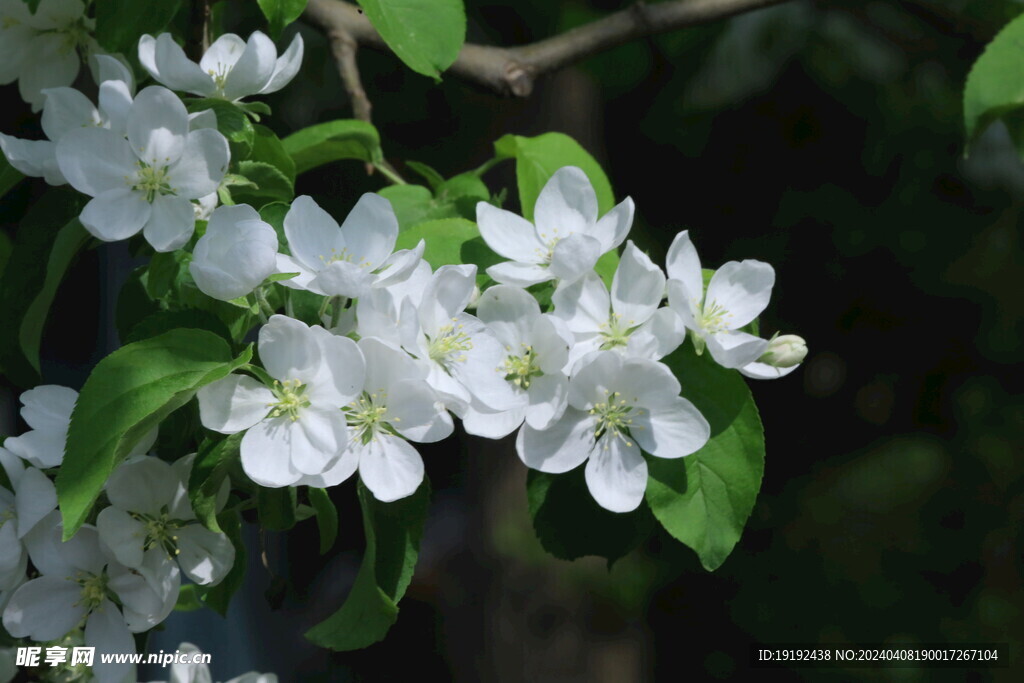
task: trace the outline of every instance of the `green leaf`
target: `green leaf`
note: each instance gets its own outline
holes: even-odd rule
[[[295,162],[285,149],[281,140],[267,127],[260,125],[254,125],[254,140],[250,160],[263,162],[275,167],[288,179],[289,183],[293,186],[296,176],[296,169]]]
[[[295,162],[296,171],[300,174],[324,164],[343,159],[353,159],[371,163],[379,161],[383,158],[378,131],[371,124],[357,120],[336,120],[307,127],[290,135],[282,141],[283,147]]]
[[[306,7],[306,0],[257,0],[260,8],[268,21],[271,36],[277,38],[283,29],[297,19]]]
[[[146,272],[146,267],[139,267],[132,271],[118,294],[114,317],[115,325],[120,339],[126,343],[134,327],[143,321],[147,317],[160,311],[159,305],[150,298],[145,288]]]
[[[405,64],[418,73],[440,81],[440,73],[449,67],[456,59],[465,39],[466,19],[462,0],[358,0],[370,21],[387,44]]]
[[[462,218],[450,218],[420,223],[400,233],[396,242],[396,249],[413,249],[422,238],[425,242],[424,259],[435,269],[443,265],[454,264],[472,264],[477,266],[477,282],[482,286],[487,279],[486,268],[503,260],[493,252],[484,241],[476,224]]]
[[[187,101],[187,111],[194,113],[213,109],[217,119],[217,128],[229,141],[232,162],[237,162],[249,158],[255,142],[256,132],[253,124],[244,110],[235,104],[223,100],[211,98],[203,98]]]
[[[195,584],[187,584],[180,587],[178,597],[174,609],[175,611],[184,612],[189,612],[202,609],[203,605],[200,598],[202,593],[201,587]]]
[[[169,414],[189,401],[198,389],[227,375],[251,359],[252,347],[233,360],[228,343],[213,333],[204,330],[176,329],[156,337],[124,346],[103,359],[94,369],[83,386],[71,418],[64,461],[56,479],[58,499],[64,523],[64,539],[70,538],[85,521],[109,474],[143,436]]]
[[[228,478],[228,474],[240,458],[240,443],[245,432],[239,432],[219,441],[205,443],[200,449],[193,463],[188,484],[189,499],[197,519],[209,529],[218,533],[223,532],[217,520],[217,499],[223,485]]]
[[[654,528],[654,518],[645,503],[631,513],[610,512],[597,504],[586,485],[583,466],[564,474],[554,475],[532,470],[528,473],[527,486],[529,510],[538,539],[546,550],[557,558],[570,560],[589,555],[595,555],[607,558],[609,566],[645,540]]]
[[[242,584],[245,575],[247,550],[242,538],[240,514],[236,511],[225,511],[218,516],[218,525],[231,541],[235,551],[234,563],[222,581],[206,591],[202,598],[206,605],[213,609],[222,616],[226,616],[231,598]]]
[[[737,371],[723,368],[706,355],[696,356],[691,345],[686,344],[664,360],[683,385],[682,395],[694,403],[710,424],[712,437],[702,449],[681,459],[648,458],[649,478],[646,499],[655,516],[670,534],[694,550],[707,571],[714,570],[722,564],[738,541],[755,502],[761,483],[764,465],[765,446],[762,425],[750,391]]]
[[[273,488],[259,487],[257,494],[257,506],[260,522],[264,528],[275,531],[285,531],[293,527],[296,522],[297,493],[294,487]]]
[[[436,170],[424,163],[408,160],[405,165],[426,180],[432,190],[437,190],[440,185],[445,181],[444,177]]]
[[[436,208],[433,194],[430,189],[421,185],[406,184],[389,186],[381,189],[378,194],[389,200],[394,210],[399,223],[400,231],[405,231],[426,220],[430,220],[429,216]]]
[[[967,141],[972,142],[996,119],[1009,117],[1008,126],[1018,149],[1024,148],[1024,126],[1019,125],[1022,117],[1011,115],[1024,106],[1024,14],[1005,26],[988,45],[974,64],[967,78],[963,102]]]
[[[40,372],[39,350],[44,327],[59,285],[81,248],[86,244],[90,236],[76,219],[72,219],[57,233],[46,266],[46,274],[41,287],[26,311],[19,332],[19,342],[25,356],[36,372]]]
[[[139,2],[139,0],[95,0],[95,39],[109,52],[133,52],[139,37],[144,34],[156,35],[164,30],[181,7],[181,0],[160,0],[156,2]]]
[[[333,547],[338,531],[338,516],[337,511],[326,490],[321,488],[309,487],[308,492],[309,502],[314,509],[320,536],[320,554],[323,555]]]
[[[11,166],[4,155],[0,154],[0,200],[17,184],[25,177],[18,171]]]
[[[242,175],[253,182],[257,187],[242,186],[232,192],[233,200],[239,203],[249,203],[258,208],[266,203],[280,201],[286,202],[291,201],[294,196],[294,189],[292,181],[278,168],[268,163],[257,161],[242,161],[239,165],[239,170]]]
[[[359,572],[348,596],[339,610],[305,634],[308,639],[319,646],[340,651],[361,649],[381,640],[397,619],[398,609],[397,604],[406,591],[414,571],[424,522],[426,518],[430,492],[429,482],[425,480],[412,496],[390,503],[380,503],[360,481],[358,491],[367,545]]]
[[[507,135],[494,142],[498,158],[515,158],[517,181],[523,217],[532,221],[535,204],[541,190],[556,170],[565,166],[576,166],[582,169],[591,181],[597,196],[601,216],[615,206],[615,201],[610,182],[601,167],[588,152],[569,136],[561,133],[553,132],[534,137]]]

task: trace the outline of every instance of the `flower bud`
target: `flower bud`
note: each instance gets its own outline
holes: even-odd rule
[[[782,335],[774,338],[770,341],[767,350],[758,360],[763,363],[780,368],[788,368],[798,365],[805,359],[808,349],[805,341],[802,337],[795,335]]]
[[[190,271],[200,290],[213,298],[226,301],[249,294],[270,275],[276,272],[277,237],[273,228],[261,220],[256,210],[247,205],[218,207],[211,215],[206,232],[197,242]]]

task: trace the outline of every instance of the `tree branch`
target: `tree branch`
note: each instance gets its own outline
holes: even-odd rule
[[[211,44],[211,7],[213,0],[193,0],[189,12],[189,23],[190,31],[186,43],[186,51],[192,60],[198,62]]]
[[[676,0],[650,5],[640,2],[629,8],[556,36],[527,45],[509,48],[465,44],[454,64],[446,72],[503,94],[524,97],[530,94],[539,76],[590,56],[638,38],[705,23],[788,1],[784,0]],[[359,44],[386,50],[386,45],[369,21],[355,6],[341,0],[308,0],[305,17],[330,35],[330,31],[344,31]]]
[[[335,27],[327,30],[327,35],[340,77],[351,102],[355,118],[371,123],[371,114],[372,106],[363,87],[356,60],[358,44],[351,34],[340,27]]]

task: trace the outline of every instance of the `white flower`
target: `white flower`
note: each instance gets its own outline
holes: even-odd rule
[[[305,484],[322,487],[335,485],[347,479],[358,469],[362,481],[378,500],[389,502],[409,496],[416,491],[423,479],[424,467],[421,456],[408,442],[436,442],[449,436],[453,430],[453,423],[436,393],[424,380],[424,369],[404,352],[374,338],[364,338],[357,343],[366,363],[366,374],[360,395],[343,409],[350,431],[349,445],[335,465],[318,477],[309,478]]]
[[[0,486],[0,591],[8,591],[17,587],[24,581],[26,572],[28,556],[18,535],[15,497],[13,493]]]
[[[70,85],[75,80],[80,68],[79,48],[94,52],[98,47],[88,33],[94,28],[94,20],[85,17],[85,5],[79,0],[41,0],[35,14],[30,14],[23,0],[0,0],[0,86],[17,80],[22,99],[31,104],[33,111],[38,111],[43,105],[45,89]]]
[[[168,683],[211,683],[213,679],[208,667],[205,663],[197,662],[181,663],[175,662],[170,666]],[[231,679],[224,683],[277,683],[278,679],[276,674],[263,674],[255,672],[250,672]],[[175,651],[190,658],[203,654],[201,650],[192,643],[182,642]]]
[[[221,206],[212,213],[204,235],[197,241],[189,269],[199,289],[211,297],[226,301],[249,294],[270,275],[275,272],[278,244],[277,235],[272,227],[261,220],[257,211],[249,205]]]
[[[501,368],[507,356],[502,345],[488,328],[476,317],[464,312],[475,285],[476,267],[472,265],[447,265],[437,269],[420,292],[411,292],[394,307],[399,313],[399,331],[403,348],[428,369],[427,381],[439,394],[449,409],[462,417],[471,404],[489,411],[503,411],[517,406],[520,401],[504,378]]]
[[[351,339],[332,335],[321,327],[309,327],[299,321],[275,314],[259,332],[259,356],[269,376],[275,380],[271,389],[249,376],[231,375],[198,391],[201,421],[205,427],[226,434],[248,430],[241,441],[241,461],[247,475],[261,486],[280,487],[305,483],[305,477],[322,474],[337,462],[348,442],[345,415],[340,410],[359,395],[364,382],[365,366],[360,350]]]
[[[498,369],[518,399],[516,405],[505,411],[488,410],[474,400],[462,418],[467,433],[493,438],[500,438],[509,434],[525,421],[536,429],[545,429],[562,416],[567,405],[568,378],[563,371],[573,344],[573,334],[559,318],[542,313],[536,299],[522,288],[499,285],[487,289],[478,299],[477,314],[504,347],[505,359]]]
[[[22,403],[21,416],[32,429],[21,436],[9,437],[4,443],[4,447],[35,467],[43,469],[59,466],[63,459],[66,437],[72,412],[78,396],[77,392],[69,388],[56,385],[42,385],[22,393],[19,399]]]
[[[140,63],[156,80],[171,89],[189,92],[199,96],[236,101],[250,95],[271,93],[281,89],[296,75],[301,63],[303,52],[303,40],[297,33],[285,52],[279,59],[273,42],[263,32],[255,31],[246,42],[234,34],[223,34],[211,45],[198,64],[189,60],[180,46],[166,32],[155,38],[146,34],[139,40],[138,53]]]
[[[79,91],[69,87],[56,87],[43,90],[45,100],[41,122],[47,140],[24,140],[0,133],[0,149],[14,168],[28,177],[43,177],[49,185],[61,185],[67,182],[60,171],[56,156],[56,142],[70,130],[86,127],[108,128],[124,136],[125,121],[134,93],[134,82],[130,71],[115,58],[98,54],[95,58],[100,82],[97,107]]]
[[[482,237],[495,253],[512,260],[489,267],[486,273],[497,282],[524,287],[553,279],[571,282],[592,269],[600,256],[618,247],[626,237],[633,219],[634,207],[632,200],[627,198],[598,220],[598,199],[586,174],[578,167],[563,167],[554,173],[539,194],[534,211],[534,225],[517,215],[484,202],[477,203],[477,220]]]
[[[715,361],[726,368],[740,368],[758,359],[766,350],[768,342],[740,329],[754,320],[767,307],[775,278],[774,271],[770,265],[757,260],[731,261],[719,268],[712,277],[705,294],[701,264],[686,230],[676,236],[668,252],[666,264],[669,278],[668,287],[669,306],[680,316],[687,328],[694,332],[691,338],[698,354],[702,353],[706,345]]]
[[[225,535],[211,531],[197,521],[187,495],[188,477],[193,459],[193,455],[180,460],[173,466],[153,456],[136,456],[125,461],[110,475],[105,489],[111,505],[100,512],[96,524],[101,540],[121,564],[145,574],[152,567],[159,567],[158,573],[167,573],[165,565],[177,563],[189,578],[201,585],[214,585],[224,577],[234,563],[234,547]],[[220,498],[226,502],[227,489]]]
[[[680,384],[664,364],[644,359],[625,358],[611,351],[598,351],[582,359],[570,381],[569,406],[562,417],[547,430],[536,430],[524,424],[516,441],[517,454],[529,468],[550,473],[565,473],[586,461],[585,477],[589,490],[599,505],[614,512],[626,512],[635,509],[643,498],[647,482],[647,466],[640,449],[655,457],[678,458],[699,450],[709,440],[710,426],[691,402],[679,396]]]
[[[60,639],[75,629],[84,628],[84,645],[95,647],[99,653],[135,653],[135,644],[131,633],[148,630],[165,619],[174,606],[180,585],[180,576],[176,567],[169,572],[148,579],[106,558],[102,551],[96,528],[84,524],[68,542],[60,542],[61,526],[58,512],[53,512],[30,534],[28,546],[33,565],[38,569],[40,576],[27,582],[15,591],[3,613],[3,625],[11,635],[46,642]],[[122,682],[134,667],[127,664],[102,664],[98,654],[93,672],[99,681]]]
[[[13,492],[0,488],[0,591],[13,590],[25,579],[25,559],[23,544],[25,539],[47,515],[57,508],[57,497],[54,485],[42,470],[32,467],[21,467],[22,462],[0,447],[0,457],[13,488]]]
[[[422,240],[417,249],[392,253],[399,230],[398,222],[390,202],[379,195],[369,193],[362,195],[341,226],[308,196],[296,197],[284,219],[284,229],[291,255],[278,254],[278,272],[299,272],[296,277],[280,282],[284,286],[310,291],[320,295],[358,298],[371,288],[386,286],[407,277],[421,260],[424,244]]]
[[[741,374],[754,379],[776,379],[787,375],[794,371],[803,361],[807,354],[807,347],[806,342],[802,337],[795,335],[784,335],[773,337],[768,343],[767,350],[755,361],[739,368]]]
[[[216,190],[227,168],[229,158],[228,141],[216,130],[205,128],[190,131],[188,114],[181,100],[166,88],[152,86],[140,91],[126,117],[127,140],[113,131],[99,128],[83,128],[67,132],[57,144],[57,159],[63,174],[74,188],[92,197],[80,216],[81,223],[96,237],[108,241],[126,239],[142,230],[148,242],[158,251],[171,251],[185,244],[193,233],[195,219],[192,201]]]
[[[573,283],[561,283],[552,296],[554,307],[553,315],[563,320],[575,336],[576,343],[570,353],[569,362],[570,366],[585,355],[596,350],[614,350],[626,356],[658,360],[675,350],[685,338],[685,328],[677,315],[670,308],[659,308],[665,292],[665,274],[629,240],[614,276],[610,295],[602,280],[593,271]]]

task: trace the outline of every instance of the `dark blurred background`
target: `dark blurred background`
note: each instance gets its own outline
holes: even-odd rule
[[[506,133],[568,132],[606,168],[618,197],[632,196],[639,208],[632,237],[660,262],[675,232],[689,228],[706,267],[745,257],[766,260],[777,269],[777,285],[761,330],[802,334],[811,348],[805,365],[785,380],[751,383],[766,428],[767,458],[763,488],[747,528],[733,555],[713,574],[667,535],[658,535],[609,570],[596,558],[569,563],[549,558],[534,538],[526,508],[525,471],[510,447],[466,439],[423,450],[436,493],[416,576],[387,640],[362,652],[329,654],[304,643],[301,632],[337,607],[353,579],[364,542],[352,483],[331,490],[341,513],[341,536],[332,554],[319,558],[314,522],[263,539],[271,573],[259,563],[257,530],[252,529],[249,579],[226,621],[209,611],[176,615],[152,641],[165,651],[188,639],[212,654],[215,679],[225,679],[247,670],[277,671],[282,681],[406,680],[410,664],[424,677],[465,681],[633,681],[746,678],[751,643],[1009,643],[1018,670],[858,669],[782,671],[794,680],[1018,680],[1024,619],[1020,522],[1024,513],[1024,401],[1014,369],[1021,359],[1024,268],[1019,230],[1024,169],[1000,123],[988,131],[966,157],[960,99],[967,71],[988,40],[1024,6],[1015,0],[797,1],[720,22],[631,43],[542,79],[528,100],[502,99],[450,77],[437,86],[388,56],[363,49],[358,58],[388,159],[409,178],[405,160],[424,161],[448,177],[490,159],[492,141]],[[45,342],[46,381],[80,386],[91,365],[111,343],[108,307],[127,251],[114,246],[84,255],[68,279]],[[619,0],[468,2],[469,41],[502,45],[529,43],[629,5]],[[302,24],[307,51],[302,75],[268,102],[276,115],[268,123],[280,133],[351,113],[322,35]],[[313,194],[337,216],[384,181],[351,161],[300,178],[296,192]],[[38,127],[9,86],[3,92],[5,133]],[[227,28],[244,35],[262,26],[254,9],[232,3]],[[25,182],[5,200],[2,216],[9,223],[40,188]],[[513,166],[508,161],[485,176],[493,192],[505,186],[515,198]]]

